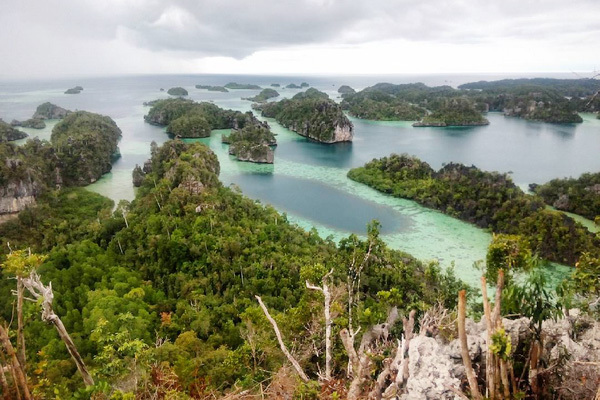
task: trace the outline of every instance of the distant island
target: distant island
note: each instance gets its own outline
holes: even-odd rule
[[[578,123],[583,121],[577,112],[600,112],[600,100],[596,100],[594,96],[600,88],[600,84],[597,80],[583,79],[557,79],[538,78],[532,79],[505,80],[490,82],[482,81],[461,85],[456,89],[449,86],[430,87],[422,83],[401,84],[379,83],[355,93],[343,93],[342,107],[352,115],[359,118],[379,120],[420,120],[427,115],[437,114],[437,119],[427,118],[415,126],[452,126],[439,117],[448,116],[448,110],[442,110],[448,99],[468,99],[476,110],[480,112],[497,111],[509,116],[535,121],[554,123]],[[469,112],[453,120],[466,122],[466,125],[480,124],[484,121]]]
[[[261,163],[273,163],[273,151],[268,147],[276,144],[275,139],[267,123],[259,121],[251,112],[244,113],[237,111],[223,109],[211,103],[205,102],[197,103],[189,99],[174,99],[158,100],[152,103],[152,107],[144,118],[146,122],[156,125],[165,126],[168,134],[179,138],[198,138],[209,137],[212,130],[221,129],[231,129],[231,134],[223,137],[223,143],[230,143],[230,154],[234,155],[241,161],[247,161]]]
[[[79,86],[75,86],[75,87],[67,89],[64,93],[67,94],[79,94],[82,90],[83,92],[83,87]]]
[[[182,87],[172,87],[174,88],[170,88],[167,92],[169,95],[176,96],[186,96],[188,95],[188,91]]]
[[[200,85],[196,85],[194,86],[198,89],[204,89],[209,91],[218,92],[229,92],[226,87],[220,86]]]
[[[453,98],[443,100],[442,104],[433,112],[423,117],[421,121],[414,123],[413,126],[418,127],[428,127],[475,126],[488,125],[489,121],[482,116],[481,112],[475,109],[474,103],[468,99],[464,98]]]
[[[44,129],[46,126],[44,120],[49,119],[61,119],[71,113],[70,111],[58,106],[48,102],[46,102],[37,107],[36,111],[30,119],[23,121],[12,120],[11,125],[16,126],[37,129]]]
[[[279,87],[282,86],[278,83],[273,83],[269,86],[275,87]]]
[[[23,139],[29,136],[25,132],[18,130],[14,128],[9,124],[0,119],[0,143],[5,142]]]
[[[343,94],[341,95],[348,94],[352,94],[356,93],[355,89],[347,85],[341,85],[338,89],[338,93]]]
[[[302,87],[296,84],[292,83],[289,84],[285,86],[286,88],[295,89],[302,89]]]
[[[234,82],[230,82],[225,85],[225,88],[229,89],[250,90],[260,90],[261,88],[260,86],[253,84],[241,84]]]
[[[304,92],[297,93],[292,99],[286,99],[276,102],[272,102],[253,105],[254,108],[261,111],[263,116],[274,118],[285,127],[303,136],[322,143],[331,143],[353,141],[353,125],[344,114],[340,106],[329,98],[327,94],[312,88]]]
[[[267,88],[262,90],[259,94],[253,97],[245,98],[242,99],[261,103],[266,101],[269,99],[274,98],[280,96],[280,95],[276,90],[269,88]]]

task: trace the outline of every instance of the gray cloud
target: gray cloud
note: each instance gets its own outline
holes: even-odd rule
[[[493,43],[508,39],[538,40],[563,45],[571,43],[597,45],[600,28],[600,11],[595,0],[511,0],[497,1],[465,0],[459,1],[437,0],[275,0],[44,0],[3,0],[0,4],[0,45],[17,55],[21,52],[48,52],[48,44],[56,49],[72,45],[75,49],[96,43],[117,43],[152,52],[179,52],[181,57],[225,56],[241,59],[260,50],[282,49],[292,46],[329,44],[338,45],[352,45],[379,41],[403,39],[410,41],[458,44]]]

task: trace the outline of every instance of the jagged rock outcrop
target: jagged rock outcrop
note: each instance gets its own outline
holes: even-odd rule
[[[544,339],[543,365],[549,365],[560,370],[551,374],[553,381],[552,387],[558,388],[562,398],[568,399],[587,398],[575,396],[576,390],[582,395],[581,379],[600,379],[600,371],[594,371],[595,363],[600,362],[600,322],[573,314],[572,316],[553,321],[545,321],[542,328]],[[466,377],[462,360],[459,340],[455,339],[449,342],[440,335],[434,337],[418,336],[411,339],[408,352],[409,362],[409,376],[406,382],[405,392],[400,398],[404,400],[417,400],[460,399],[451,388],[458,389]],[[476,373],[483,378],[487,346],[487,337],[485,321],[475,322],[467,318],[466,325],[468,349]],[[531,339],[529,318],[502,319],[503,326],[510,337],[513,351],[520,345],[527,345]],[[590,398],[595,393],[596,385],[591,385],[593,392],[589,390]],[[587,371],[586,366],[592,367]]]
[[[140,166],[136,164],[135,168],[133,169],[132,176],[132,181],[134,186],[139,188],[142,184],[145,177],[145,173]]]
[[[274,161],[274,152],[268,145],[262,144],[254,145],[243,143],[232,143],[229,148],[229,154],[236,156],[237,160],[242,161],[258,163],[265,163],[272,164]]]
[[[10,214],[17,213],[29,206],[35,203],[35,198],[39,192],[39,184],[30,178],[28,179],[11,182],[6,185],[0,187],[0,214]]]

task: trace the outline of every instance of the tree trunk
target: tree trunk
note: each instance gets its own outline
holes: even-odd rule
[[[272,325],[276,335],[279,344],[282,351],[287,358],[294,367],[299,375],[303,381],[307,382],[310,380],[297,361],[289,352],[282,339],[280,331],[276,322],[269,313],[267,308],[258,295],[254,295],[264,313],[267,318]]]
[[[331,295],[328,283],[329,278],[333,272],[332,270],[322,278],[322,287],[315,286],[306,281],[306,286],[308,289],[320,291],[324,296],[324,306],[325,328],[325,380],[328,381],[331,379],[332,344],[331,337],[331,328],[332,324],[330,311],[331,301]]]
[[[491,400],[495,400],[495,390],[494,359],[494,355],[490,349],[492,332],[493,328],[490,305],[487,290],[487,285],[485,276],[481,276],[482,291],[484,314],[486,322],[486,345],[487,349],[486,356],[486,394]]]
[[[4,363],[1,359],[0,362],[0,386],[2,390],[2,398],[5,400],[10,400],[10,388],[9,388],[5,373],[5,368],[6,368]],[[0,354],[2,353],[0,350]]]
[[[480,400],[482,397],[479,391],[476,375],[473,369],[469,352],[465,325],[466,313],[466,291],[462,289],[459,293],[458,306],[458,333],[461,345],[461,353],[470,389],[472,398],[476,400]]]
[[[26,380],[25,375],[19,362],[14,349],[9,339],[8,334],[4,327],[0,323],[0,339],[7,355],[10,360],[15,377],[15,386],[20,387],[24,400],[31,400],[32,398],[28,388]]]
[[[23,284],[22,277],[18,276],[17,279],[17,341],[17,356],[20,363],[25,372],[26,366],[25,340],[24,335],[23,310],[24,287]]]
[[[88,370],[75,345],[59,317],[54,314],[55,317],[52,321],[58,332],[61,338],[65,344],[69,353],[76,364],[77,368],[81,375],[86,386],[93,386],[94,382]]]

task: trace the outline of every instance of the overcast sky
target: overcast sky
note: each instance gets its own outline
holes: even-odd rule
[[[600,0],[260,0],[0,0],[0,79],[145,73],[195,73],[306,74],[313,73],[336,74],[491,72],[591,72],[600,67]]]

